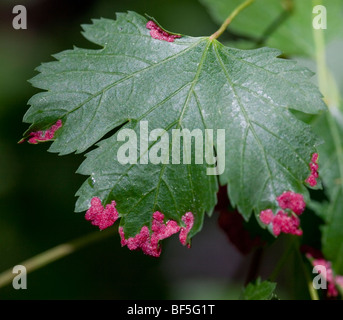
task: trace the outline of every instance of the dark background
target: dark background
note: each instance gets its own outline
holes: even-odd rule
[[[211,35],[217,28],[202,5],[197,0],[161,0],[145,1],[141,0],[109,1],[84,0],[80,1],[53,0],[7,1],[1,0],[0,9],[0,273],[45,250],[97,230],[84,219],[83,214],[74,214],[75,194],[85,177],[74,174],[83,159],[83,155],[70,155],[61,157],[47,152],[48,144],[33,145],[17,143],[28,126],[22,123],[22,118],[28,107],[27,100],[37,92],[27,81],[37,73],[33,70],[41,63],[53,60],[52,54],[77,46],[90,48],[95,47],[82,37],[80,24],[90,23],[92,18],[115,18],[115,13],[130,10],[155,17],[166,29],[174,32],[196,36]],[[125,248],[121,248],[119,238],[116,234],[36,271],[28,274],[28,290],[16,290],[10,285],[0,289],[0,299],[237,299],[241,292],[252,256],[243,256],[231,245],[217,223],[218,214],[214,213],[212,219],[206,218],[203,231],[194,237],[192,249],[183,248],[175,238],[164,240],[162,256],[158,259],[145,256],[140,252],[132,252]],[[28,30],[14,30],[12,26],[12,8],[17,4],[25,5],[28,13]],[[266,273],[270,272],[280,251],[282,241],[268,249],[263,269]],[[278,294],[288,297],[287,288],[279,287]]]

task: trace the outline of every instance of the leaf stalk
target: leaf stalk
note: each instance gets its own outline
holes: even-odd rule
[[[26,269],[27,274],[71,254],[84,247],[92,243],[96,242],[114,234],[113,230],[109,229],[109,230],[93,232],[81,237],[57,246],[47,250],[18,264],[23,265]],[[12,271],[12,267],[4,272],[0,273],[0,288],[10,284],[13,279],[15,275]]]
[[[228,26],[234,19],[239,13],[247,7],[251,5],[255,0],[247,0],[244,2],[233,10],[233,11],[224,22],[217,31],[210,36],[210,40],[216,39],[226,30]]]

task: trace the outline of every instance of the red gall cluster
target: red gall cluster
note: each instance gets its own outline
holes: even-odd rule
[[[98,197],[94,197],[91,201],[91,206],[87,211],[85,215],[85,219],[88,221],[91,221],[92,225],[98,226],[100,230],[103,230],[113,225],[118,218],[118,213],[115,207],[116,205],[115,201],[112,201],[111,204],[107,204],[105,208],[102,205],[101,201]]]
[[[151,37],[158,40],[161,40],[169,42],[174,42],[174,39],[182,37],[179,35],[173,35],[163,30],[153,21],[149,21],[146,25],[146,28],[151,30],[150,33]]]
[[[314,153],[312,157],[311,161],[309,165],[311,172],[310,176],[304,181],[309,184],[312,188],[313,187],[317,185],[318,172],[318,168],[319,168],[317,161],[318,161],[318,154],[316,153]]]
[[[290,216],[284,210],[279,210],[275,216],[270,208],[260,213],[260,218],[263,223],[267,225],[272,224],[272,229],[275,236],[279,236],[281,232],[288,234],[291,234],[301,236],[303,230],[299,229],[300,221],[298,217],[292,215]]]
[[[339,286],[343,289],[343,276],[339,275],[335,276],[332,267],[331,262],[327,260],[323,257],[323,254],[319,251],[310,247],[304,246],[303,245],[302,250],[313,266],[317,273],[321,273],[321,267],[325,267],[326,272],[322,275],[327,282],[327,295],[329,298],[336,297],[340,294],[337,289],[337,286]]]
[[[174,234],[180,231],[179,238],[182,245],[190,247],[190,245],[187,241],[188,235],[194,224],[194,215],[190,212],[185,213],[181,219],[185,226],[179,226],[177,222],[173,220],[169,220],[164,224],[164,215],[157,211],[153,214],[152,227],[151,225],[152,234],[147,226],[143,226],[140,232],[136,236],[126,239],[125,239],[123,227],[119,227],[119,232],[121,239],[121,245],[123,246],[127,245],[130,250],[136,250],[141,249],[145,254],[156,257],[159,257],[161,253],[161,248],[159,241],[169,237]],[[118,218],[118,212],[116,208],[116,203],[114,200],[104,208],[99,197],[92,197],[91,204],[85,215],[85,219],[94,225],[99,227],[101,231],[113,225]]]
[[[57,130],[62,127],[62,120],[58,120],[57,122],[48,129],[44,131],[42,131],[30,132],[28,139],[28,143],[32,144],[36,144],[40,142],[48,141],[54,138],[54,135]],[[25,141],[27,139],[23,138],[19,143],[21,143]]]
[[[275,199],[278,201],[279,206],[283,209],[289,209],[291,210],[298,215],[301,215],[305,209],[306,205],[304,201],[303,195],[288,191],[289,192],[285,192]]]
[[[119,233],[121,237],[121,245],[123,246],[127,245],[130,250],[136,250],[140,249],[146,254],[155,257],[159,257],[161,253],[161,247],[159,241],[169,237],[174,234],[180,231],[179,238],[180,242],[184,245],[190,246],[187,242],[187,237],[189,232],[193,226],[194,222],[194,218],[193,213],[189,212],[182,216],[182,220],[185,224],[185,227],[180,227],[175,220],[169,220],[164,224],[164,215],[158,211],[153,214],[152,228],[152,232],[151,236],[148,226],[143,226],[139,234],[133,237],[126,239],[125,238],[124,232],[122,227],[119,228]]]
[[[180,230],[179,239],[182,245],[187,245],[188,248],[190,248],[190,243],[187,243],[187,237],[189,232],[192,228],[194,223],[194,217],[192,213],[190,212],[189,212],[182,216],[182,220],[184,223],[186,227],[181,227]]]
[[[300,228],[300,220],[298,216],[302,214],[304,210],[306,205],[302,195],[295,193],[291,191],[287,191],[282,194],[276,198],[279,205],[283,210],[279,210],[275,216],[271,208],[260,212],[260,219],[264,224],[272,226],[272,230],[275,236],[279,236],[281,232],[282,233],[291,234],[299,236],[303,234],[302,230]],[[284,210],[290,210],[290,214],[286,211]]]

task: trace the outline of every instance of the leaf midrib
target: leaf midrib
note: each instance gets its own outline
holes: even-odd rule
[[[202,54],[202,56],[198,66],[197,71],[193,80],[185,102],[180,114],[178,124],[176,128],[177,129],[181,128],[181,123],[186,110],[189,104],[190,98],[192,93],[194,93],[194,88],[199,78],[201,71],[203,65],[210,46],[212,42],[208,40],[208,42]],[[153,206],[153,212],[154,212],[156,208],[158,195],[161,182],[161,179],[164,173],[167,164],[163,164],[161,170],[157,187]],[[193,200],[195,197],[194,190],[192,182],[190,178],[189,169],[189,163],[187,166],[188,173],[187,177],[189,181],[193,198],[192,196]],[[170,144],[169,149],[169,153],[172,146]]]
[[[241,112],[248,126],[245,131],[244,135],[247,135],[250,129],[253,134],[255,139],[262,151],[271,184],[272,189],[275,197],[277,197],[271,171],[264,147],[257,134],[245,109],[235,89],[234,83],[233,83],[223,62],[218,52],[217,46],[214,46],[214,50],[216,58],[233,92],[240,107]],[[244,190],[244,183],[242,182],[243,176],[243,163],[244,165],[243,157],[246,144],[243,144],[243,147],[241,156],[243,162],[241,168],[241,182],[240,180],[241,189]]]

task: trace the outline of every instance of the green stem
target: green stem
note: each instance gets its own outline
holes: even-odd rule
[[[294,0],[283,0],[282,2],[282,6],[283,6],[285,10],[290,12],[293,11],[294,7]]]
[[[114,234],[113,230],[109,229],[104,231],[99,232],[94,232],[71,241],[57,246],[50,249],[26,260],[18,264],[23,265],[26,269],[27,274],[45,266],[70,254],[75,252],[80,249],[90,244],[108,237],[109,236]],[[5,286],[11,283],[15,275],[13,274],[12,269],[8,269],[0,274],[0,288]]]
[[[339,104],[339,94],[337,94],[337,90],[336,83],[331,79],[331,75],[328,68],[326,60],[326,53],[325,38],[323,29],[313,30],[313,31],[313,35],[316,51],[316,55],[317,73],[319,88],[322,93],[324,97],[324,100],[329,108],[329,112],[327,112],[326,117],[329,124],[330,132],[334,142],[338,160],[339,166],[339,177],[340,175],[339,183],[343,189],[343,152],[342,143],[338,126],[335,117],[336,110]],[[322,0],[313,0],[313,5],[322,5]],[[336,285],[341,295],[343,300],[343,292],[342,288]]]
[[[317,29],[313,28],[313,35],[316,51],[316,56],[317,72],[319,88],[324,96],[324,99],[327,104],[329,104],[327,98],[328,100],[329,91],[328,72],[326,63],[325,40],[324,33],[323,29]],[[313,0],[313,5],[321,4],[321,1]]]
[[[329,124],[330,132],[332,136],[336,149],[338,159],[339,167],[340,183],[343,188],[343,153],[342,142],[340,136],[339,130],[336,122],[334,118],[336,109],[339,103],[338,99],[336,95],[335,84],[333,81],[330,81],[329,70],[327,66],[326,60],[324,31],[322,29],[314,30],[313,35],[315,44],[316,52],[317,76],[318,78],[319,88],[323,95],[330,112],[327,112],[326,116]],[[314,0],[312,4],[321,4],[322,1]]]
[[[313,29],[313,37],[315,46],[315,50],[317,70],[317,75],[319,88],[323,95],[326,103],[331,113],[334,114],[340,103],[340,96],[338,88],[336,83],[327,65],[326,56],[326,44],[324,30],[322,29]],[[322,4],[322,1],[318,0],[313,0],[313,5]]]
[[[244,285],[247,286],[248,284],[256,279],[258,275],[262,259],[263,255],[263,248],[257,248],[254,253],[251,261],[249,269]]]
[[[228,26],[239,13],[254,2],[256,0],[247,0],[244,2],[236,8],[234,10],[228,17],[217,31],[210,36],[210,40],[216,39],[226,30]]]
[[[283,267],[294,247],[294,244],[292,239],[288,244],[286,250],[284,250],[283,254],[279,260],[277,264],[269,278],[270,281],[275,281],[276,279]]]
[[[319,300],[319,297],[317,292],[313,285],[313,282],[307,270],[302,257],[300,253],[299,247],[297,247],[296,250],[297,255],[299,259],[302,269],[306,279],[308,290],[312,301],[313,300]]]

